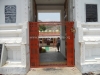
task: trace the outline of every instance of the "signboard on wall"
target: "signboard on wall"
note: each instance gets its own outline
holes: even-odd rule
[[[2,49],[2,44],[0,44],[0,59],[1,61],[1,57]]]
[[[5,23],[16,23],[16,5],[6,5],[5,8]]]
[[[97,4],[86,4],[86,22],[97,22],[98,21],[97,8]]]

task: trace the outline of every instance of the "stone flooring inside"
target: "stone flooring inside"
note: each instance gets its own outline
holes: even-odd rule
[[[40,53],[40,65],[55,64],[66,64],[66,62],[65,57],[60,53],[62,52],[53,51],[52,52]]]

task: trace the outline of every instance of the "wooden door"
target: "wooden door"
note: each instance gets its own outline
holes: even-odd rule
[[[74,29],[73,25],[74,27],[74,22],[66,22],[66,54],[67,62],[67,66],[72,67],[70,66],[74,66],[74,58],[75,60],[74,51]]]
[[[38,40],[39,32],[39,27],[37,22],[30,22],[29,25],[29,38],[30,52],[30,66],[31,68],[36,67],[40,66],[39,65],[39,38]]]

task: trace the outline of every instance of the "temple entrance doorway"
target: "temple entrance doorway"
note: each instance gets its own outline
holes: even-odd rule
[[[33,0],[33,5],[34,9],[32,14],[32,11],[30,14],[34,16],[32,17],[31,15],[31,22],[29,22],[29,33],[30,49],[30,65],[33,69],[33,67],[45,66],[49,66],[54,65],[52,66],[59,65],[74,66],[74,31],[73,33],[74,26],[74,22],[70,21],[68,21],[68,11],[67,2],[68,4],[67,0],[58,0],[60,1],[53,3],[55,4],[52,4],[53,0],[50,4],[48,1],[45,3],[41,1],[37,0]],[[57,10],[60,14],[60,20],[58,21],[42,21],[38,19],[39,15],[38,13],[45,11],[50,13],[53,12],[57,12]],[[55,33],[54,30],[52,34],[51,30],[41,31],[40,32],[40,27],[45,27],[43,26],[49,27],[51,26],[56,27],[56,26],[60,27],[60,31]],[[60,39],[60,50],[58,53],[56,46],[58,36]],[[55,17],[54,15],[53,17]],[[48,42],[49,40],[49,44]],[[49,31],[51,32],[48,32]]]
[[[49,22],[51,23],[47,22],[30,22],[29,25],[29,33],[30,49],[30,63],[31,67],[46,66],[46,65],[50,66],[48,65],[61,65],[74,66],[74,36],[73,32],[72,28],[73,30],[73,24],[75,23],[71,22],[67,22],[63,23],[59,22]],[[46,25],[44,24],[49,25],[65,25],[66,29],[66,35],[68,35],[64,38],[59,37],[62,39],[65,39],[65,47],[66,45],[65,50],[65,58],[61,52],[61,50],[62,50],[64,49],[60,48],[60,52],[55,51],[55,52],[52,53],[48,52],[44,52],[47,51],[43,49],[43,52],[41,52],[40,48],[43,48],[38,44],[40,44],[39,41],[40,41],[39,38],[39,25],[44,25],[42,24]],[[46,42],[47,43],[45,47],[48,48],[50,45],[51,47],[50,43],[49,44]],[[50,37],[49,38],[49,42],[50,42]],[[51,57],[54,56],[56,57]]]

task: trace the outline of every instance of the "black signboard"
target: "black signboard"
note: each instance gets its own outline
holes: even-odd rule
[[[5,23],[16,23],[16,5],[6,5],[5,8]]]
[[[1,61],[1,57],[2,49],[2,44],[0,44],[0,59]]]
[[[97,15],[98,17],[97,12],[97,4],[86,4],[86,22],[97,22],[98,20],[98,18]]]

